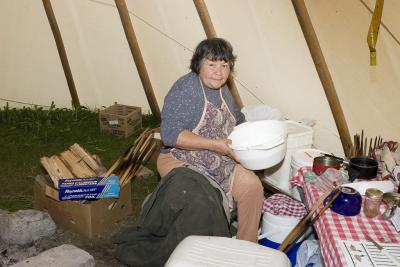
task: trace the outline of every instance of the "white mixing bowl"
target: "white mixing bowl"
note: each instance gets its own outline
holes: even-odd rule
[[[235,127],[233,131],[228,137],[232,142],[231,147],[243,166],[248,169],[255,170],[265,169],[273,166],[280,162],[284,158],[286,151],[286,146],[287,132],[286,125],[283,121],[269,120],[247,122]]]

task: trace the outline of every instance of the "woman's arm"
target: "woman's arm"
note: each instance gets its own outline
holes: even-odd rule
[[[219,139],[215,140],[200,136],[191,132],[187,130],[183,130],[178,136],[176,143],[176,147],[187,150],[209,150],[217,153],[223,155],[227,156],[233,159],[238,162],[239,162],[235,155],[233,151],[229,146],[232,140],[226,139]]]
[[[199,84],[197,75],[193,73],[190,73],[177,80],[166,96],[161,114],[161,128],[160,130],[162,139],[165,147],[172,148],[176,146],[178,135],[184,130],[191,130],[195,128],[202,115],[202,112],[204,104],[203,95],[202,91],[195,87],[198,82]]]

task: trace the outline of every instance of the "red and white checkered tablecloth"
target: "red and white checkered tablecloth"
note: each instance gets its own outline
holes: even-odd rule
[[[320,242],[321,250],[326,267],[338,267],[347,266],[345,258],[340,248],[339,240],[368,241],[366,235],[370,235],[373,239],[383,243],[387,242],[400,243],[400,235],[389,221],[383,220],[380,215],[374,218],[370,218],[366,217],[362,210],[358,216],[343,216],[328,209],[315,223],[314,226]],[[315,185],[304,181],[303,174],[311,170],[311,168],[305,167],[300,169],[297,176],[293,177],[291,184],[299,186],[303,188],[308,208],[310,207],[318,200],[319,196],[323,194]],[[381,214],[385,210],[385,206],[381,204]]]
[[[264,199],[262,213],[267,212],[278,216],[282,216],[295,217],[301,219],[306,215],[306,210],[304,204],[298,201],[294,200],[290,197],[282,194],[277,193],[272,195],[266,199]]]

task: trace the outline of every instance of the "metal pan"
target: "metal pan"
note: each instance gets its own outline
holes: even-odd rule
[[[356,178],[363,179],[367,180],[375,178],[377,176],[378,168],[378,162],[375,160],[371,158],[367,157],[356,157],[352,158],[348,161],[344,160],[343,158],[337,157],[333,155],[328,154],[324,154],[324,156],[328,156],[333,158],[339,161],[343,164],[346,165],[350,176],[351,180],[354,180]]]

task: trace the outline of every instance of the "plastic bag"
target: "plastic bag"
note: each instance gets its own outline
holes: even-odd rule
[[[284,119],[282,113],[277,109],[268,106],[268,105],[261,104],[259,105],[249,105],[242,108],[242,112],[245,116],[246,121],[250,121],[269,120],[282,120]]]
[[[298,249],[296,261],[296,267],[321,267],[325,266],[323,260],[320,249],[319,241],[317,240],[305,240]]]

